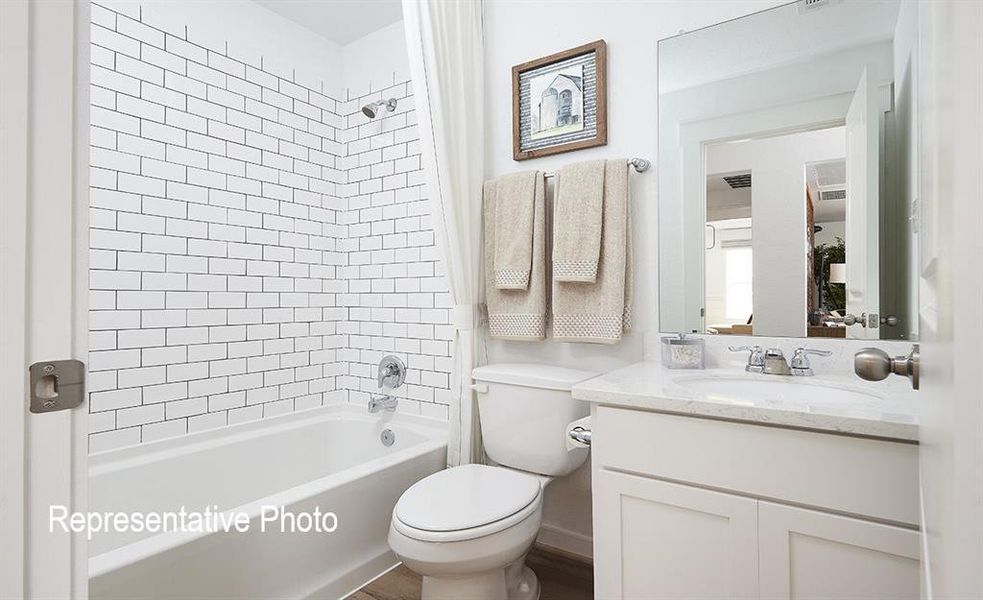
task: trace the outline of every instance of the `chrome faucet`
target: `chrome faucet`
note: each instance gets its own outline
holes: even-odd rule
[[[791,370],[782,350],[776,347],[766,349],[765,353],[763,373],[774,375],[791,375]]]
[[[729,350],[734,352],[749,351],[748,363],[745,368],[747,372],[786,376],[814,376],[809,360],[808,355],[830,356],[833,352],[822,350],[816,350],[800,347],[795,350],[791,362],[787,361],[782,350],[776,347],[769,348],[765,351],[758,345],[752,346],[728,346]]]
[[[791,374],[794,376],[814,376],[808,356],[810,355],[823,356],[830,356],[833,352],[824,350],[817,350],[800,347],[794,351],[790,364]]]
[[[368,413],[376,413],[384,410],[391,412],[395,411],[399,400],[395,397],[388,395],[383,395],[381,396],[370,396],[368,404]]]

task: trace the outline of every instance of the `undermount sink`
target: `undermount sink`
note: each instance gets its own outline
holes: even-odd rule
[[[685,390],[710,398],[733,400],[745,400],[753,403],[794,401],[812,404],[867,403],[882,399],[876,394],[840,385],[828,385],[821,382],[808,381],[788,376],[762,376],[732,377],[682,376],[673,379],[674,383]]]

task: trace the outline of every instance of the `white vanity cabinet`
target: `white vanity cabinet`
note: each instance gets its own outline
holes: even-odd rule
[[[915,530],[811,510],[760,501],[758,505],[758,545],[760,597],[765,598],[797,598],[873,600],[886,600],[918,597],[920,580],[919,555],[919,534]]]
[[[653,412],[601,405],[594,408],[592,452],[594,515],[595,598],[656,599],[791,598],[888,600],[919,597],[918,473],[916,444]]]
[[[754,499],[671,483],[645,477],[599,469],[593,474],[595,594],[596,599],[620,598],[713,599],[758,597],[757,518],[757,503]]]

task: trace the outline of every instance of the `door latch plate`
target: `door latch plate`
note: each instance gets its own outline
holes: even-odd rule
[[[83,403],[85,392],[85,365],[79,360],[61,360],[40,362],[30,365],[30,412],[35,413],[44,413],[75,408]]]

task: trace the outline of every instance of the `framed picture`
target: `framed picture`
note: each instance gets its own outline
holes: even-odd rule
[[[513,160],[522,160],[607,144],[606,101],[606,42],[600,40],[512,67],[513,107]]]

